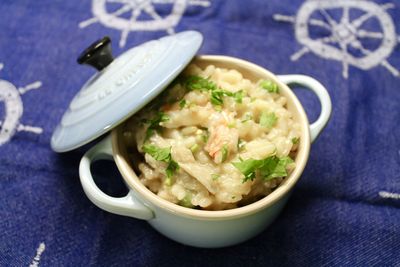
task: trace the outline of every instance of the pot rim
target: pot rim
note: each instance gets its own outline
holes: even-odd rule
[[[262,67],[247,61],[233,57],[217,55],[200,55],[195,57],[191,63],[202,62],[212,62],[207,65],[216,63],[225,67],[235,69],[234,64],[239,69],[244,69],[250,71],[260,79],[267,78],[272,80],[280,86],[281,92],[288,100],[297,112],[297,120],[301,126],[301,135],[298,150],[295,161],[296,167],[289,176],[285,178],[282,182],[273,192],[261,199],[245,206],[227,210],[210,211],[208,210],[199,210],[183,207],[168,201],[151,192],[146,186],[142,184],[133,169],[130,165],[126,150],[120,137],[123,133],[124,123],[119,126],[112,131],[112,143],[113,155],[117,166],[126,184],[151,208],[152,205],[174,214],[186,217],[209,220],[222,220],[241,217],[249,215],[270,207],[289,194],[292,189],[299,179],[303,171],[308,160],[311,142],[308,119],[302,105],[296,96],[288,86],[280,81],[274,74]],[[224,65],[232,65],[232,67],[227,67]]]

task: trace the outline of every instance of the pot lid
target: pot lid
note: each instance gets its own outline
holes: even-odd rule
[[[188,64],[200,48],[203,38],[199,32],[193,31],[187,31],[150,41],[130,49],[113,60],[111,53],[110,39],[106,37],[96,42],[84,51],[78,59],[79,64],[88,64],[100,71],[88,80],[73,99],[54,132],[51,139],[51,148],[57,152],[66,152],[84,145],[109,131],[135,113],[157,96],[160,92],[168,86],[172,81]]]

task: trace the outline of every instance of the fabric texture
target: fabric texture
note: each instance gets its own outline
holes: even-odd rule
[[[257,1],[187,0],[153,1],[115,0],[53,1],[1,0],[0,8],[0,167],[0,266],[268,266],[399,266],[400,262],[400,61],[400,2],[392,0],[329,0]],[[56,154],[49,146],[52,133],[71,100],[94,70],[76,63],[78,54],[95,40],[107,35],[111,37],[114,56],[135,45],[173,33],[191,29],[200,31],[205,38],[199,54],[221,54],[249,60],[278,74],[304,74],[314,77],[327,87],[333,103],[331,120],[320,136],[312,145],[308,164],[287,205],[276,221],[257,237],[239,245],[218,249],[202,249],[181,245],[162,236],[144,221],[115,215],[101,210],[89,201],[81,188],[78,172],[79,160],[93,143],[68,153]],[[99,185],[106,193],[121,197],[127,192],[113,163],[101,162],[92,167]],[[308,91],[295,89],[311,121],[317,118],[320,108],[316,97]]]

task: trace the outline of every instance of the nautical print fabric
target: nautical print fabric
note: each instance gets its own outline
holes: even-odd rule
[[[0,176],[0,266],[338,266],[398,266],[400,259],[400,63],[400,2],[392,0],[295,0],[291,1],[191,0],[86,0],[54,1],[3,0],[0,5]],[[65,154],[56,154],[49,148],[51,134],[73,97],[84,83],[96,71],[76,63],[78,54],[92,42],[106,35],[111,36],[114,55],[118,55],[135,45],[184,30],[198,30],[206,37],[199,54],[221,54],[249,60],[278,74],[304,74],[314,77],[327,87],[332,100],[333,110],[330,122],[312,146],[308,164],[285,209],[273,224],[258,236],[240,245],[221,249],[200,249],[181,245],[159,234],[144,221],[103,212],[87,199],[79,182],[78,167],[80,158],[94,143]],[[93,165],[97,184],[111,196],[124,196],[126,189],[113,163],[103,162]],[[296,93],[305,107],[311,121],[316,119],[320,110],[316,97],[307,91],[295,88]]]

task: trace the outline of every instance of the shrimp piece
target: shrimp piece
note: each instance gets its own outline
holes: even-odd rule
[[[204,148],[209,154],[213,159],[215,163],[220,163],[224,161],[229,154],[233,152],[237,152],[237,146],[239,135],[237,128],[228,128],[228,116],[223,112],[218,114],[214,114],[214,118],[212,119],[211,126],[207,129],[209,129],[210,135],[207,143]]]

